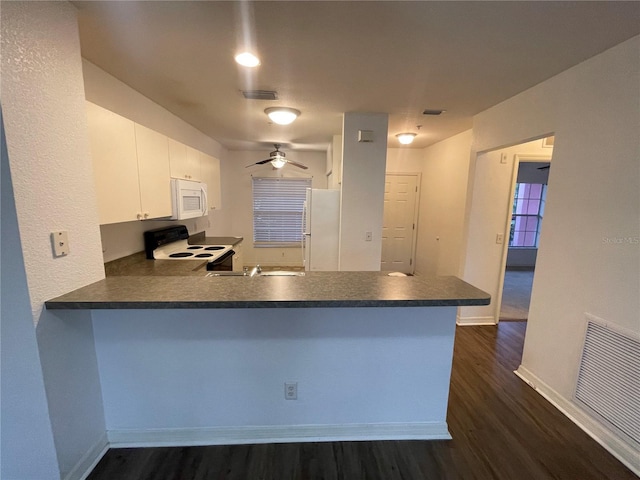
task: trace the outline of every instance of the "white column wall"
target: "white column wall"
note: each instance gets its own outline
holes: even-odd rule
[[[382,228],[384,201],[384,189],[387,147],[388,115],[371,113],[345,113],[343,124],[343,149],[342,172],[339,268],[343,271],[379,271],[382,245]],[[373,131],[373,142],[367,143],[357,141],[360,130]],[[372,232],[372,241],[366,241],[366,232]]]

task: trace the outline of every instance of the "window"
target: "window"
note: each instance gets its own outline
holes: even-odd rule
[[[311,179],[302,178],[274,178],[254,177],[252,181],[253,185],[253,211],[254,247],[285,247],[300,246],[302,238],[303,207],[306,197],[306,189],[311,187]]]
[[[510,234],[509,247],[537,248],[538,244],[542,220],[544,213],[547,186],[543,184],[516,183],[516,186],[514,199]]]

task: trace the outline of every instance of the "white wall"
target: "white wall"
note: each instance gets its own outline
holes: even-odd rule
[[[228,210],[231,221],[229,229],[230,234],[234,236],[241,236],[245,239],[242,246],[245,266],[258,264],[268,266],[278,265],[293,266],[302,266],[303,261],[301,248],[253,248],[253,228],[252,177],[281,176],[295,178],[312,178],[312,188],[327,188],[326,165],[326,152],[285,151],[287,158],[300,162],[308,166],[308,170],[303,170],[293,166],[286,166],[279,170],[274,170],[270,164],[246,168],[246,166],[269,157],[270,150],[262,151],[230,151],[224,163],[224,175],[223,182],[224,186],[222,202]]]
[[[384,189],[387,146],[388,114],[360,113],[344,113],[343,126],[343,145],[341,202],[339,268],[343,271],[380,271],[382,240],[382,225],[384,202]],[[369,143],[358,142],[359,130],[372,131],[374,141]],[[366,232],[372,232],[372,241],[365,241]]]
[[[424,162],[424,149],[406,148],[387,148],[386,167],[386,173],[422,173]]]
[[[466,194],[469,172],[472,132],[469,130],[433,145],[423,150],[423,170],[421,187],[416,258],[416,273],[424,275],[452,275],[459,276],[461,272],[461,249],[463,245]]]
[[[491,294],[493,300],[489,306],[461,307],[459,311],[459,322],[469,324],[495,324],[497,319],[502,288],[501,284],[504,270],[503,259],[508,242],[509,232],[508,219],[513,203],[511,194],[516,166],[516,156],[531,157],[546,155],[550,157],[552,152],[547,148],[542,148],[542,140],[540,139],[511,147],[479,154],[475,162],[474,176],[469,180],[472,187],[471,208],[467,224],[466,249],[466,259],[463,276],[465,280]],[[503,243],[498,244],[495,237],[499,233],[503,235]]]
[[[93,174],[90,159],[76,10],[67,2],[7,2],[2,4],[2,103],[9,163],[32,317],[12,320],[37,323],[37,338],[59,472],[47,472],[47,478],[66,477],[77,479],[106,446],[105,428],[93,335],[88,311],[62,322],[43,308],[43,301],[104,278],[97,215],[97,204],[92,180]],[[66,229],[69,235],[70,255],[53,259],[49,232]],[[29,471],[30,465],[41,453],[32,451],[28,456],[2,458],[15,468]],[[35,390],[20,400],[39,410],[41,400]],[[20,279],[22,275],[18,262],[7,266],[19,270],[1,273]],[[24,308],[14,311],[16,315],[28,315],[28,305],[18,304]],[[23,442],[24,438],[6,438],[3,431],[3,442]],[[44,462],[48,462],[47,445],[43,445]],[[30,339],[25,337],[25,349],[30,349]],[[23,427],[28,431],[31,425],[28,421]],[[25,301],[21,294],[16,300]],[[15,256],[21,252],[14,247]]]
[[[2,287],[0,291],[0,402],[2,409],[0,420],[0,477],[9,480],[19,479],[50,480],[59,479],[59,470],[48,411],[40,360],[32,319],[28,288],[21,247],[7,155],[4,128],[0,117],[1,141],[1,217],[2,238],[0,256],[1,265],[0,280]]]
[[[616,325],[636,332],[640,331],[638,292],[640,288],[640,179],[639,157],[640,147],[640,88],[640,37],[635,37],[523,93],[476,116],[474,120],[474,149],[484,151],[554,132],[555,140],[553,167],[550,173],[546,213],[540,243],[522,363],[519,371],[548,396],[592,432],[597,431],[601,441],[640,472],[637,452],[618,440],[605,425],[589,417],[571,400],[584,336],[585,313],[592,314]]]
[[[332,438],[355,439],[419,437],[437,429],[440,438],[446,434],[446,409],[455,323],[455,307],[374,308],[266,309],[93,311],[94,325],[102,378],[109,439],[131,445],[261,442],[308,439],[327,440]],[[284,382],[298,382],[298,401],[284,400]]]

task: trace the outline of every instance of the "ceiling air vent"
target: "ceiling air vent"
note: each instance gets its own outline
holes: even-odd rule
[[[446,112],[446,110],[438,109],[425,109],[423,112],[424,115],[428,115],[437,116],[442,114]]]
[[[263,90],[248,90],[246,91],[242,91],[243,96],[247,99],[258,100],[278,100],[277,91]]]

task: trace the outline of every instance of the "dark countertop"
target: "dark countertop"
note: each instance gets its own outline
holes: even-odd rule
[[[45,302],[46,309],[170,309],[193,308],[307,308],[330,307],[400,307],[489,305],[490,295],[455,277],[423,277],[419,276],[391,277],[384,272],[307,272],[305,276],[205,277],[207,271],[201,270],[197,275],[192,269],[188,276],[157,274],[162,269],[176,271],[182,268],[182,264],[192,262],[163,261],[172,264],[162,268],[157,261],[148,261],[155,272],[146,276],[109,276],[105,279]]]
[[[188,243],[192,244],[211,245],[230,245],[235,246],[243,241],[243,237],[233,237],[229,236],[219,237],[207,237],[205,232],[199,232],[189,236]]]
[[[202,259],[186,260],[153,260],[147,259],[144,252],[140,252],[109,262],[105,263],[105,273],[107,277],[124,276],[197,276],[201,277],[207,274],[206,267],[207,261]]]

